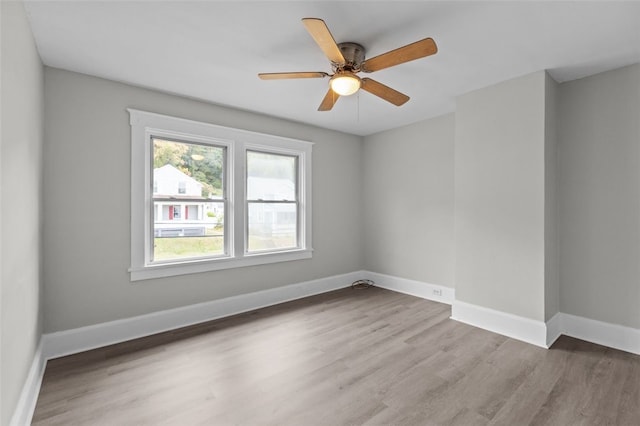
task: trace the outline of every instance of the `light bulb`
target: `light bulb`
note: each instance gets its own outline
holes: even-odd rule
[[[330,82],[330,86],[332,90],[336,93],[341,96],[348,96],[353,94],[358,91],[361,85],[361,82],[359,77],[352,73],[346,71],[335,75],[331,78]]]

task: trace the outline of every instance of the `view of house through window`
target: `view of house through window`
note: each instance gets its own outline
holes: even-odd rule
[[[134,281],[312,258],[312,142],[253,132],[128,108],[131,128],[131,280]]]
[[[267,250],[281,250],[299,247],[298,236],[298,174],[297,156],[285,155],[252,151],[247,151],[246,165],[247,169],[247,200],[248,252],[253,252]]]
[[[222,255],[226,253],[224,233],[225,200],[224,177],[226,148],[221,147],[153,138],[153,229],[154,233],[153,254],[153,261],[203,257]]]

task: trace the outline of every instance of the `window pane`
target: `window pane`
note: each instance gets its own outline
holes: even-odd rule
[[[220,147],[154,139],[153,144],[153,199],[154,235],[152,261],[160,261],[220,255],[225,254],[224,221],[225,204],[221,199],[224,194],[223,185],[225,148]]]
[[[297,157],[259,152],[247,151],[247,199],[252,200],[281,200],[296,201],[297,161]]]
[[[224,202],[186,203],[165,202],[154,202],[154,261],[218,255],[224,254]]]
[[[204,198],[223,198],[224,153],[225,149],[221,147],[163,140],[154,138],[153,143],[153,174],[154,198],[165,198],[178,196]]]
[[[262,203],[257,202],[248,204],[248,251],[273,250],[284,249],[297,247],[297,205],[294,203]]]

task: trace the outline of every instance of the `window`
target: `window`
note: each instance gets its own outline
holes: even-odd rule
[[[211,144],[191,143],[175,140],[167,140],[152,135],[153,187],[154,232],[153,243],[150,247],[149,260],[154,263],[179,260],[179,259],[217,256],[226,254],[226,245],[224,239],[224,215],[226,200],[225,171],[226,147]],[[215,211],[222,212],[218,215],[209,213]],[[158,192],[161,187],[163,192]]]
[[[247,238],[248,252],[257,252],[276,249],[288,249],[298,247],[297,215],[298,207],[297,184],[298,180],[297,175],[298,169],[296,156],[267,153],[265,152],[247,151],[246,167],[247,173]]]
[[[300,259],[311,258],[311,143],[224,127],[129,109],[132,133],[131,252],[131,280],[137,280]]]

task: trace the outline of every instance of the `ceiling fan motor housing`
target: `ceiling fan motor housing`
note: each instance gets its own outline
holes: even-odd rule
[[[352,42],[345,42],[337,44],[345,60],[345,64],[334,64],[334,72],[345,70],[355,72],[360,72],[361,66],[365,59],[365,48],[360,44]]]

